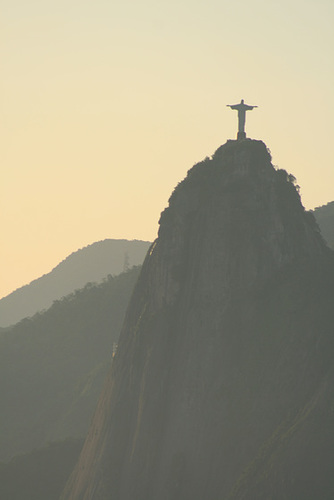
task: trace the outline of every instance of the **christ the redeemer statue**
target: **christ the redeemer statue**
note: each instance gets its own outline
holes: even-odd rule
[[[243,98],[240,103],[235,105],[226,105],[229,107],[234,110],[238,110],[238,129],[237,140],[245,139],[246,137],[245,129],[246,111],[251,110],[257,107],[258,106],[252,106],[245,104]]]

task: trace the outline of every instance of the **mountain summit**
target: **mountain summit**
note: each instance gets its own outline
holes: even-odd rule
[[[212,157],[195,165],[171,196],[168,208],[162,213],[158,238],[149,251],[127,312],[120,339],[118,351],[107,379],[79,461],[65,489],[63,500],[257,500],[303,498],[309,500],[334,498],[334,441],[332,429],[334,396],[332,363],[334,347],[333,337],[334,259],[322,238],[312,215],[303,209],[292,176],[272,166],[269,151],[261,140],[227,141]]]

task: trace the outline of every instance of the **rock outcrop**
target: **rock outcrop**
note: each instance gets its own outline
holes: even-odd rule
[[[333,338],[334,258],[323,241],[313,217],[303,209],[291,175],[274,169],[267,147],[260,141],[227,141],[212,157],[194,166],[185,180],[178,185],[161,217],[159,236],[149,251],[127,312],[116,357],[105,384],[82,454],[63,495],[63,500],[196,500],[282,498],[324,499],[334,484],[332,466],[323,467],[320,476],[312,469],[312,464],[334,463],[334,441],[328,428],[333,416]],[[300,491],[316,491],[321,495],[299,496]],[[324,458],[313,457],[323,449]],[[287,463],[298,470],[295,475]]]

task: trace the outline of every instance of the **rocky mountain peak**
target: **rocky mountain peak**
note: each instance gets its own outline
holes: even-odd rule
[[[310,497],[300,497],[300,484],[289,478],[283,465],[298,460],[302,477],[305,452],[310,458],[307,467],[312,467],[314,439],[322,433],[326,461],[334,457],[334,442],[328,438],[328,428],[321,422],[329,422],[330,403],[333,399],[331,363],[334,348],[332,330],[334,315],[331,305],[334,297],[333,256],[323,241],[313,217],[303,210],[293,176],[272,166],[269,151],[261,140],[227,141],[213,156],[194,166],[172,194],[168,208],[161,214],[159,235],[147,255],[125,319],[117,352],[79,462],[68,483],[63,500],[192,500],[290,498],[314,499],[314,490],[322,497],[334,474],[323,475],[309,489]],[[291,435],[310,446],[307,453],[301,445],[291,449]],[[281,489],[276,497],[277,483]]]
[[[197,280],[202,279],[201,287],[204,293],[209,293],[208,286],[215,290],[252,287],[260,280],[264,280],[281,267],[294,260],[318,255],[324,252],[324,245],[313,217],[304,210],[292,176],[281,170],[276,170],[271,163],[270,152],[263,142],[248,139],[243,141],[229,141],[218,149],[213,156],[194,166],[188,173],[186,179],[179,184],[171,196],[168,208],[161,214],[159,236],[155,245],[154,254],[159,250],[163,256],[161,263],[163,269],[170,264],[170,275],[165,283],[168,302],[180,285],[183,276],[188,276],[192,262],[196,265],[193,270]]]

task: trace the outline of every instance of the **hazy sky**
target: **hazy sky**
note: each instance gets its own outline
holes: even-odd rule
[[[260,106],[247,114],[246,131],[249,137],[263,140],[271,150],[274,163],[294,174],[300,186],[304,206],[312,208],[334,200],[333,127],[334,49],[334,0],[135,0],[0,0],[1,115],[0,120],[2,181],[0,194],[2,237],[0,253],[1,277],[0,297],[49,271],[70,253],[86,245],[106,238],[155,239],[160,213],[167,204],[172,190],[193,164],[210,155],[229,138],[236,138],[237,114],[225,106],[241,100]]]

